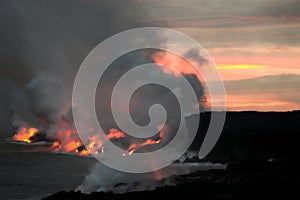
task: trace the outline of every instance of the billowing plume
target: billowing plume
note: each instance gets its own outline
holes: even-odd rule
[[[89,144],[84,146],[81,141],[74,126],[71,105],[71,97],[73,84],[76,73],[85,56],[97,45],[105,39],[112,35],[131,28],[145,26],[143,20],[146,12],[138,1],[125,1],[121,0],[103,1],[90,0],[86,1],[77,0],[71,1],[66,0],[56,1],[30,1],[5,0],[0,2],[0,22],[4,26],[0,34],[1,49],[0,60],[0,91],[3,95],[0,106],[1,133],[0,140],[9,137],[15,140],[31,143],[39,141],[47,141],[51,143],[49,151],[70,152],[74,154],[83,156],[91,153],[98,154],[105,154],[105,145],[96,134],[91,134],[88,138]],[[150,50],[132,52],[115,61],[106,72],[104,78],[100,81],[96,96],[96,108],[100,123],[108,139],[129,152],[122,156],[129,156],[134,152],[141,152],[152,151],[162,147],[172,139],[177,130],[180,112],[174,94],[182,98],[186,97],[186,93],[179,87],[184,81],[162,68],[158,68],[157,73],[148,74],[153,80],[170,79],[174,80],[174,87],[169,89],[155,85],[148,85],[139,89],[134,95],[129,105],[133,120],[141,126],[149,124],[148,110],[152,104],[161,104],[173,117],[167,119],[166,124],[157,128],[157,134],[150,138],[144,139],[131,137],[117,128],[110,109],[110,98],[113,87],[120,76],[135,66],[151,62],[171,66],[183,74],[184,78],[188,80],[194,90],[202,108],[205,100],[201,77],[184,61],[177,58],[170,54]],[[98,191],[106,191],[123,192],[135,190],[153,189],[158,186],[177,184],[170,176],[185,174],[208,167],[202,164],[174,164],[157,172],[135,175],[118,172],[102,165],[95,166],[79,188],[85,192]],[[207,61],[195,50],[190,50],[184,55],[201,65]],[[194,105],[184,105],[192,110]],[[90,132],[94,133],[91,127]],[[17,132],[13,136],[12,132]]]
[[[136,191],[153,190],[159,187],[170,185],[175,185],[179,183],[179,181],[176,176],[189,174],[200,170],[205,171],[213,169],[226,169],[226,165],[221,164],[203,163],[191,163],[188,162],[184,163],[176,163],[172,164],[167,167],[160,170],[149,173],[143,174],[131,174],[117,171],[101,164],[97,164],[93,166],[89,174],[86,176],[84,182],[76,189],[86,193],[90,193],[96,191],[101,192],[107,192],[122,193]]]
[[[107,2],[91,1],[72,1],[72,7],[70,2],[64,0],[59,2],[47,1],[38,3],[29,1],[13,1],[6,1],[2,14],[9,16],[13,11],[12,22],[23,31],[23,35],[16,34],[8,24],[3,35],[15,37],[23,42],[17,44],[11,41],[12,48],[7,49],[6,53],[11,55],[4,58],[5,64],[1,74],[13,89],[6,94],[10,97],[9,105],[11,113],[1,113],[12,120],[12,124],[17,133],[11,138],[30,143],[40,141],[54,142],[50,149],[55,151],[70,152],[82,155],[105,152],[105,146],[91,127],[89,138],[89,144],[84,146],[81,141],[74,126],[71,109],[71,96],[74,79],[79,66],[88,52],[101,41],[114,34],[127,29],[141,26],[139,19],[146,14],[139,8],[140,4],[133,1],[126,2],[119,0],[115,0]],[[192,112],[195,106],[203,106],[204,92],[200,76],[183,60],[169,53],[158,52],[150,49],[146,50],[131,52],[114,61],[100,80],[96,96],[96,108],[100,123],[108,137],[117,145],[128,150],[130,156],[133,152],[155,150],[165,145],[174,137],[180,120],[180,108],[174,94],[182,98],[187,97],[186,91],[179,89],[184,81],[175,74],[170,73],[163,68],[158,68],[157,73],[150,73],[146,74],[153,80],[168,79],[174,81],[174,87],[168,89],[154,85],[146,85],[135,92],[129,106],[134,122],[142,126],[148,124],[150,119],[148,113],[150,106],[154,104],[161,104],[169,115],[173,117],[167,119],[163,129],[157,128],[157,134],[150,138],[144,139],[132,137],[123,132],[118,127],[113,118],[110,106],[111,100],[111,95],[114,85],[122,75],[135,66],[151,62],[170,66],[182,73],[184,78],[189,81],[199,100],[199,105],[186,104],[185,106]],[[186,52],[186,56],[202,65],[205,61],[196,49]],[[137,13],[125,12],[126,8],[130,10],[137,10]],[[20,73],[11,73],[18,70]],[[13,62],[14,59],[21,62]],[[118,95],[122,98],[122,94]]]
[[[39,125],[46,126],[57,122],[70,106],[70,99],[73,82],[76,72],[82,61],[88,52],[95,46],[106,38],[121,31],[131,28],[138,27],[144,25],[138,21],[146,15],[142,5],[133,1],[111,0],[113,1],[98,1],[94,0],[84,1],[77,0],[71,1],[64,0],[60,1],[39,1],[39,2],[28,0],[23,1],[11,0],[5,0],[0,2],[0,23],[2,27],[0,35],[1,50],[0,61],[0,72],[1,112],[0,117],[1,123],[1,133],[0,138],[3,139],[12,134],[10,119],[15,115],[32,125]],[[132,10],[136,12],[127,12]]]

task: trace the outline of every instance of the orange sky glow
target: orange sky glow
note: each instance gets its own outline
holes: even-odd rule
[[[288,55],[279,57],[275,56],[259,56],[255,55],[245,56],[222,56],[218,55],[214,56],[212,53],[212,57],[225,83],[226,88],[226,81],[242,80],[247,79],[252,79],[258,77],[274,75],[273,76],[288,74],[300,74],[300,66],[297,65],[300,63],[300,57],[292,56]],[[254,93],[249,93],[233,94],[232,90],[227,88],[227,109],[240,111],[245,110],[254,110],[265,111],[274,110],[278,111],[299,110],[300,108],[299,103],[289,101],[280,98],[280,96],[285,95],[286,92],[293,93],[287,88],[280,88],[280,84],[278,88],[275,84],[272,92],[265,93],[262,88],[261,92]],[[292,88],[295,96],[300,95],[296,88]],[[263,88],[263,84],[268,84],[267,81],[261,83]]]
[[[249,110],[268,111],[272,110],[281,111],[297,110],[300,109],[300,105],[297,101],[297,96],[300,97],[300,93],[297,84],[298,75],[300,76],[300,68],[295,63],[300,63],[300,59],[291,53],[287,55],[283,55],[289,51],[281,50],[286,52],[277,51],[271,55],[261,55],[261,52],[255,52],[252,50],[251,54],[246,55],[242,55],[246,50],[241,51],[240,55],[222,55],[218,49],[218,51],[207,49],[218,70],[223,79],[226,92],[227,105],[227,110],[232,110],[236,111]],[[196,74],[199,80],[203,82],[203,77],[196,72],[195,69],[184,60],[174,55],[166,53],[162,54],[158,54],[153,57],[156,63],[171,67],[181,73],[188,74]],[[206,91],[208,103],[211,101],[210,96],[208,91]],[[166,73],[175,73],[166,69],[162,69]],[[219,110],[217,104],[215,110]],[[218,103],[218,98],[214,100]],[[289,74],[295,75],[290,77]],[[295,101],[291,101],[294,97]]]

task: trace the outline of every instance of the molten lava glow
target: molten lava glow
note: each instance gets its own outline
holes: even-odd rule
[[[21,127],[23,128],[20,128],[18,132],[13,136],[13,140],[27,142],[25,143],[30,143],[33,142],[29,139],[32,137],[39,131],[37,128],[27,128]]]
[[[161,139],[156,140],[148,139],[144,142],[139,144],[135,143],[131,144],[128,148],[127,151],[129,152],[128,155],[132,155],[137,149],[142,147],[144,146],[158,144],[161,142]]]
[[[128,155],[132,155],[137,149],[148,145],[153,145],[161,143],[161,142],[164,137],[165,132],[166,132],[168,127],[166,126],[168,125],[161,125],[163,126],[159,126],[158,129],[160,129],[159,134],[159,139],[156,140],[148,139],[144,142],[139,144],[138,143],[134,143],[129,146],[127,150],[129,152]],[[123,155],[124,157],[124,154]]]
[[[132,155],[134,153],[135,149],[131,149],[133,150],[129,151],[129,155]]]
[[[109,139],[116,138],[117,139],[125,137],[125,134],[117,129],[112,128],[111,130],[110,128],[110,133],[105,136]]]
[[[84,146],[77,135],[75,138],[73,133],[70,133],[72,134],[66,134],[63,140],[54,142],[51,148],[52,149],[59,152],[67,152],[74,153],[81,156],[85,156],[91,154],[100,154],[98,153],[104,154],[105,150],[105,148],[103,145],[103,143],[98,135],[95,135],[88,137],[88,144]],[[112,138],[118,138],[123,137],[126,135],[116,129],[114,129],[110,131],[109,137]],[[66,131],[66,133],[70,132]]]
[[[131,144],[128,148],[129,153],[130,151],[134,150],[139,147],[139,145],[135,143]]]
[[[69,142],[63,145],[63,151],[68,152],[72,152],[76,151],[76,149],[80,147],[81,145],[82,147],[82,143],[80,141],[72,140],[74,141],[69,141]]]
[[[98,134],[88,137],[87,141],[88,145],[83,145],[76,131],[69,129],[65,130],[61,129],[62,130],[57,130],[57,137],[50,148],[50,150],[60,152],[67,152],[76,154],[80,156],[85,156],[91,154],[105,154],[105,149],[104,144],[99,135]],[[29,139],[33,136],[39,131],[37,128],[27,128],[21,127],[17,134],[13,136],[13,140],[22,141],[29,143],[34,142]],[[144,142],[139,144],[134,143],[130,145],[128,149],[128,153],[123,154],[123,156],[132,155],[136,150],[136,149],[140,148],[144,146],[158,144],[160,143],[163,137],[165,129],[160,127],[160,132],[159,134],[160,138],[156,140],[148,139]],[[106,134],[107,139],[117,139],[124,138],[125,134],[117,129],[112,128],[107,135]]]
[[[155,140],[147,139],[144,143],[140,144],[140,147],[148,145],[156,144],[160,143],[160,140]]]
[[[85,149],[83,150],[78,154],[81,156],[85,156],[90,154],[91,153],[90,150]]]
[[[51,149],[55,149],[60,148],[60,143],[57,141],[56,141],[52,144]]]
[[[89,143],[86,147],[86,151],[83,152],[83,155],[92,153],[97,154],[100,152],[103,154],[104,152],[103,142],[100,139],[98,135],[94,135],[94,136],[88,138]]]

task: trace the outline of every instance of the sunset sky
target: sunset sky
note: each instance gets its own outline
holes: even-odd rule
[[[298,0],[288,0],[284,1],[278,0],[225,0],[188,0],[184,1],[180,0],[152,0],[150,6],[150,1],[139,0],[144,6],[148,4],[148,9],[150,13],[150,17],[145,17],[145,21],[156,26],[166,26],[182,32],[197,40],[208,52],[214,61],[222,76],[225,84],[227,95],[227,110],[233,110],[285,111],[300,109],[300,34],[300,4]]]

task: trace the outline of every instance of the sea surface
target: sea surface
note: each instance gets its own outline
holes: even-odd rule
[[[45,151],[45,146],[41,143],[39,152],[32,150],[40,147],[37,144],[35,147],[13,143],[0,143],[0,199],[3,200],[26,199],[39,199],[55,192],[63,190],[68,191],[73,190],[82,183],[85,176],[90,168],[96,161],[95,159],[88,157],[82,157],[64,154],[53,153]]]

